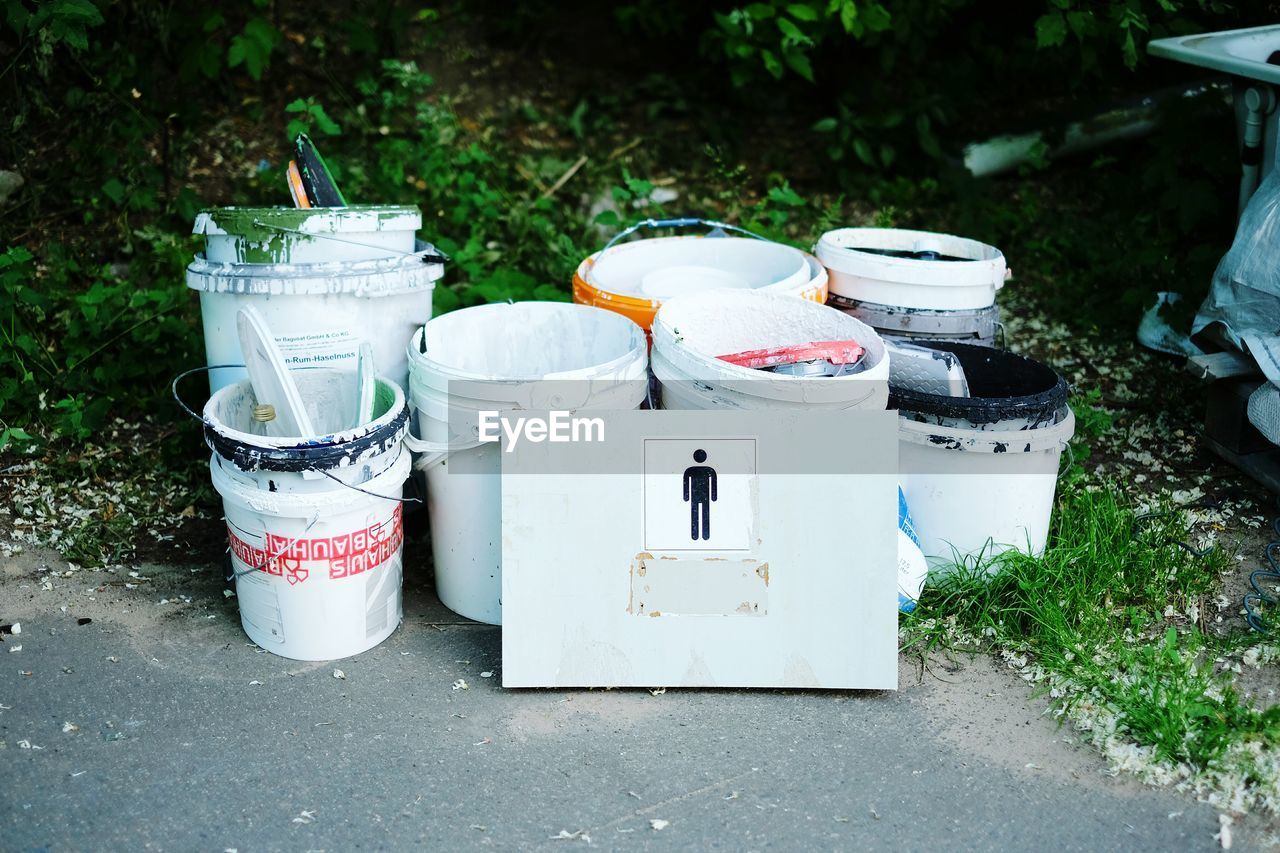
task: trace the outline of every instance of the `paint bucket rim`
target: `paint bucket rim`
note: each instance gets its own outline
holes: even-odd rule
[[[245,473],[257,470],[288,472],[337,469],[369,455],[381,455],[399,444],[407,430],[409,412],[403,390],[393,381],[379,376],[377,380],[379,392],[392,395],[385,412],[369,423],[352,429],[319,436],[261,436],[241,431],[222,423],[216,416],[217,407],[226,398],[237,393],[252,392],[251,382],[247,379],[226,385],[210,397],[203,410],[204,435],[206,443],[214,453]],[[325,368],[314,368],[346,376],[346,372]]]
[[[310,295],[336,293],[356,293],[362,296],[375,297],[432,289],[444,274],[444,263],[424,260],[437,254],[435,246],[419,242],[414,253],[354,261],[340,260],[301,264],[209,261],[203,252],[197,254],[186,269],[186,287],[200,292],[255,295]]]
[[[256,223],[260,221],[282,228],[292,228],[307,234],[338,233],[367,233],[371,231],[418,231],[422,226],[421,210],[415,205],[364,204],[341,207],[309,208],[303,209],[287,206],[247,207],[234,206],[202,208],[196,216],[191,233],[205,236],[266,240],[280,236],[280,231]],[[406,218],[413,220],[412,228],[402,221]]]
[[[962,398],[931,394],[890,386],[889,407],[907,412],[944,418],[964,420],[976,424],[987,424],[1016,419],[1026,419],[1033,422],[1047,420],[1068,402],[1069,387],[1065,379],[1051,367],[1024,355],[980,345],[947,340],[911,340],[912,345],[954,353],[958,357],[972,389],[975,375],[970,372],[978,364],[1004,359],[1035,377],[1029,380],[1040,386],[1040,390],[1014,396],[974,396]]]
[[[1055,415],[1054,421],[1022,429],[983,430],[975,427],[962,427],[917,421],[900,414],[898,421],[899,440],[944,451],[981,452],[996,454],[1012,454],[1062,450],[1075,432],[1075,416],[1069,405],[1064,405]]]
[[[971,238],[937,232],[890,228],[848,227],[824,232],[813,251],[827,268],[843,273],[860,276],[875,271],[879,276],[890,270],[894,277],[885,283],[948,287],[991,286],[998,289],[1003,286],[1007,268],[1004,254],[996,247]],[[922,240],[941,247],[962,260],[936,260],[894,257],[860,250],[864,248],[911,250]]]
[[[418,328],[408,345],[407,351],[412,377],[416,365],[418,373],[425,371],[448,380],[480,381],[498,384],[521,384],[545,380],[590,379],[600,375],[607,375],[640,357],[647,357],[648,344],[643,329],[630,318],[618,313],[593,306],[564,302],[531,300],[511,303],[491,303],[457,309],[432,318],[427,324]],[[598,318],[601,322],[619,325],[619,330],[625,329],[630,337],[629,345],[625,351],[607,361],[565,371],[557,371],[550,374],[489,374],[457,367],[433,357],[429,349],[425,354],[420,350],[426,331],[426,326],[455,318],[464,312],[509,313],[512,309],[531,310],[528,306],[551,306],[550,310],[563,311],[590,312],[582,315]]]

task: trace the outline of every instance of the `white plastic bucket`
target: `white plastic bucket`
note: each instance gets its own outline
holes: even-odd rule
[[[303,264],[369,260],[406,255],[414,252],[415,233],[422,225],[420,211],[413,206],[357,205],[349,207],[300,209],[280,207],[262,208],[227,207],[204,210],[197,215],[192,232],[205,237],[205,256],[211,263],[266,263]]]
[[[768,292],[725,290],[681,296],[662,305],[654,322],[652,364],[654,374],[662,386],[662,407],[666,409],[742,409],[769,408],[885,409],[888,396],[889,358],[881,338],[869,326],[837,310],[793,296]],[[768,373],[722,361],[719,356],[750,350],[807,343],[854,339],[865,348],[866,367],[860,374],[816,379]]]
[[[392,382],[378,379],[374,421],[361,427],[313,437],[278,438],[253,434],[250,413],[256,401],[247,380],[220,389],[204,408],[205,438],[213,452],[210,464],[213,485],[222,497],[242,627],[252,640],[267,651],[298,660],[329,660],[352,656],[373,647],[390,635],[401,621],[402,546],[403,532],[400,498],[411,460],[401,444],[409,417],[402,390]],[[304,370],[293,373],[319,430],[335,427],[354,404],[355,383],[352,374],[328,370]]]
[[[1042,553],[1047,540],[1061,455],[1074,433],[1075,418],[1065,406],[1057,423],[1021,430],[982,430],[972,427],[950,427],[917,422],[906,417],[899,418],[899,451],[900,479],[932,576],[943,576],[964,560],[982,560],[993,573],[998,567],[986,559],[1012,549],[1033,555]]]
[[[460,436],[451,431],[450,412],[476,422],[471,412],[528,409],[635,409],[646,397],[647,341],[637,324],[618,314],[587,306],[548,302],[481,305],[441,315],[428,322],[409,343],[410,400],[421,439],[407,438],[410,448],[428,453],[424,460],[444,460],[427,466],[428,507],[437,591],[442,603],[461,616],[492,624],[501,624],[501,509],[500,452],[498,443],[480,443],[474,431]],[[570,400],[559,397],[569,383],[543,384],[543,380],[573,380]],[[459,386],[472,396],[458,396]]]
[[[209,365],[244,363],[236,323],[237,312],[245,305],[254,305],[265,321],[291,369],[312,366],[354,369],[360,342],[370,342],[378,372],[403,386],[409,381],[403,343],[432,314],[432,290],[443,273],[443,263],[424,261],[435,254],[429,246],[415,254],[355,261],[341,259],[342,246],[321,241],[322,248],[332,249],[335,257],[327,262],[298,264],[224,263],[198,256],[187,270],[187,286],[199,292],[207,361]],[[246,376],[243,369],[210,370],[210,390],[215,391]]]
[[[932,574],[946,574],[959,563],[979,561],[994,573],[999,564],[988,559],[1011,549],[1038,556],[1045,548],[1062,454],[1074,433],[1075,417],[1066,403],[1067,385],[1051,368],[1020,355],[970,344],[937,341],[926,345],[952,352],[959,358],[972,396],[961,398],[892,389],[890,404],[899,410],[899,457],[901,484]]]
[[[968,238],[922,231],[876,228],[843,228],[824,233],[815,249],[816,256],[830,272],[829,292],[840,297],[887,306],[936,310],[984,309],[994,304],[996,291],[1002,287],[1007,273],[1005,258],[999,249]],[[955,260],[933,260],[887,255],[879,252],[923,252],[934,252]]]

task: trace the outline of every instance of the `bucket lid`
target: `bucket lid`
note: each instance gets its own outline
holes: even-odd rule
[[[421,228],[422,218],[417,206],[383,205],[354,205],[340,208],[246,207],[211,208],[199,212],[195,220],[192,233],[207,236],[235,236],[254,242],[267,242],[285,232],[295,231],[307,234],[365,233],[383,231],[416,231]]]
[[[585,282],[605,292],[656,302],[693,290],[729,287],[744,289],[801,287],[809,284],[811,273],[804,253],[792,247],[757,238],[709,236],[678,236],[643,239],[616,245],[593,255],[583,277]]]
[[[202,292],[263,295],[307,295],[353,293],[363,297],[395,295],[416,290],[430,290],[444,274],[444,264],[438,261],[439,253],[433,245],[418,241],[414,254],[359,261],[336,261],[307,264],[263,263],[227,263],[211,262],[203,255],[197,255],[187,269],[186,281],[188,288]]]
[[[358,350],[356,374],[357,384],[357,397],[356,414],[352,427],[357,427],[374,419],[374,411],[376,384],[376,372],[372,346],[369,341],[362,341]]]
[[[948,341],[912,341],[917,346],[954,353],[959,360],[969,387],[970,397],[957,397],[929,394],[890,385],[889,407],[905,412],[942,418],[963,420],[976,424],[988,424],[1021,419],[1031,422],[1051,422],[1066,404],[1069,390],[1065,379],[1050,367],[1028,357],[1007,351],[971,344]]]
[[[250,305],[244,305],[237,313],[237,329],[247,371],[258,403],[273,406],[275,414],[265,425],[267,434],[275,436],[310,436],[315,432],[296,384],[286,368],[283,356],[262,316]]]
[[[889,228],[843,228],[824,233],[815,247],[816,256],[829,269],[852,275],[880,278],[898,283],[941,286],[991,286],[997,289],[1003,286],[1006,274],[1006,260],[999,249],[972,239],[932,232]],[[898,256],[929,253],[947,258]]]

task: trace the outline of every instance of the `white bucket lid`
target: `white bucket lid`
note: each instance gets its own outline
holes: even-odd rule
[[[715,288],[801,288],[808,284],[812,276],[804,253],[789,246],[761,239],[738,237],[677,236],[646,239],[616,245],[592,256],[585,281],[605,292],[659,301],[681,294]]]
[[[209,261],[199,254],[187,268],[186,281],[188,288],[203,292],[245,295],[313,295],[351,293],[364,297],[390,296],[417,290],[430,290],[444,274],[444,264],[431,259],[439,256],[437,250],[429,244],[420,243],[414,254],[368,260],[300,264],[222,263]]]
[[[1003,286],[1006,275],[1006,261],[999,249],[972,239],[933,232],[886,228],[843,228],[824,233],[814,249],[818,259],[830,270],[857,276],[898,283],[940,286],[989,286],[998,289]],[[877,249],[895,251],[931,251],[965,260],[930,260],[896,257],[858,250]]]

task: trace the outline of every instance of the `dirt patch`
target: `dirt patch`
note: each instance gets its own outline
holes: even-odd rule
[[[904,660],[900,672],[900,688],[931,710],[931,716],[942,724],[935,734],[958,750],[1014,772],[1049,778],[1065,783],[1077,783],[1107,772],[1106,764],[1095,750],[1077,744],[1071,729],[1046,714],[1047,704],[1033,697],[1031,688],[1017,675],[985,654],[974,655],[934,653],[926,660],[922,671],[919,659]],[[1127,779],[1117,790],[1136,791],[1143,786]]]
[[[234,626],[236,642],[242,642],[235,601],[222,593],[226,587],[219,567],[207,564],[196,567],[140,564],[133,568],[121,566],[92,569],[77,568],[50,549],[29,548],[4,560],[0,581],[0,620],[10,622],[52,617],[59,620],[54,630],[73,630],[88,624],[106,625],[109,632],[121,631],[137,649],[149,648],[154,639],[180,634],[182,647],[204,646],[206,629],[214,624]],[[24,649],[45,638],[24,635]],[[228,640],[219,633],[222,644]]]

